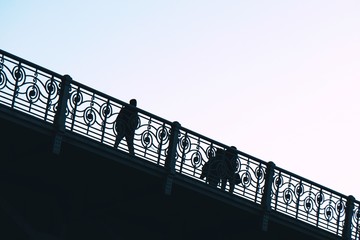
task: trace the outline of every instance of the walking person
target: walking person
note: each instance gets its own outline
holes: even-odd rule
[[[136,99],[131,99],[129,103],[130,103],[130,106],[124,106],[120,111],[115,122],[115,129],[117,133],[115,141],[114,147],[117,148],[121,140],[125,137],[129,151],[130,155],[135,155],[134,150],[134,142],[133,144],[135,132],[138,124],[138,113],[136,109],[137,102]]]

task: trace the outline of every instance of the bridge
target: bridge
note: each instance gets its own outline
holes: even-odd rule
[[[0,238],[5,239],[135,239],[142,237],[153,239],[320,239],[359,239],[359,202],[352,196],[346,196],[281,168],[273,163],[264,161],[237,149],[236,170],[239,181],[232,193],[227,185],[225,189],[211,186],[201,176],[203,167],[214,155],[217,149],[227,150],[229,146],[212,139],[139,108],[134,143],[135,155],[129,154],[126,142],[122,140],[118,147],[113,148],[116,136],[115,123],[118,112],[128,104],[75,81],[68,75],[61,75],[0,49],[0,121],[2,128],[1,134],[0,187]]]

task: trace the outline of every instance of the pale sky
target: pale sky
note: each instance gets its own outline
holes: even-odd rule
[[[1,23],[0,48],[4,50],[61,74],[69,74],[77,81],[126,102],[133,98],[138,99],[138,107],[171,121],[179,121],[183,126],[227,145],[233,145],[242,151],[266,161],[272,161],[280,167],[346,195],[353,195],[360,201],[359,173],[360,165],[359,141],[360,137],[360,0],[304,0],[300,1],[216,0],[150,0],[104,1],[0,0],[0,13]]]

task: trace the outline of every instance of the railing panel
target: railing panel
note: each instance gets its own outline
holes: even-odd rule
[[[204,182],[206,181],[200,178],[204,164],[208,161],[210,156],[214,156],[215,154],[216,148],[220,148],[220,146],[198,136],[192,134],[185,131],[181,128],[180,131],[179,140],[176,157],[177,159],[175,168],[177,172],[178,172]]]
[[[135,151],[140,156],[148,160],[164,166],[167,153],[169,146],[171,130],[171,124],[160,121],[155,118],[139,112],[139,117],[138,126],[135,132],[134,145],[135,143]]]
[[[345,219],[345,207],[347,201],[345,197],[329,190],[318,185],[289,173],[276,168],[272,189],[272,209],[321,228],[331,232],[341,237]]]
[[[235,186],[234,194],[248,199],[259,204],[260,204],[264,193],[265,180],[266,166],[267,165],[262,162],[257,161],[249,157],[238,154],[239,166],[238,172],[241,180],[240,184]]]
[[[0,53],[0,103],[33,116],[51,123],[53,123],[59,97],[59,92],[61,79],[57,74],[56,76],[49,71],[48,73],[42,69],[36,68],[36,65],[29,65],[28,62],[17,59],[15,60],[5,55]]]
[[[85,136],[113,147],[116,137],[115,122],[118,114],[125,104],[113,99],[111,99],[104,95],[74,82],[70,86],[70,97],[68,101],[67,108],[66,129]],[[134,141],[135,155],[157,164],[164,165],[169,142],[169,137],[171,130],[171,126],[169,122],[162,121],[155,117],[145,113],[144,111],[139,111],[138,116],[138,125],[135,132]],[[125,138],[119,144],[120,150],[128,151],[128,149]]]
[[[176,171],[183,174],[206,183],[206,179],[201,179],[202,171],[205,164],[209,162],[210,157],[214,157],[217,149],[227,150],[229,147],[195,133],[182,128],[180,131],[179,142],[177,152]],[[266,165],[261,161],[257,161],[248,156],[244,155],[241,152],[237,151],[236,175],[238,174],[240,183],[235,185],[234,194],[260,204],[263,193],[264,183],[265,183],[264,178],[266,169]],[[217,170],[221,175],[223,170],[220,165]],[[227,183],[226,188],[227,192],[229,189],[229,183]],[[217,187],[220,188],[221,184],[221,179]]]

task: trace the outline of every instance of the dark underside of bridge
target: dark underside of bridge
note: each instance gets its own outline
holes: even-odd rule
[[[326,239],[325,232],[318,238],[315,228],[307,227],[303,228],[298,224],[284,224],[285,220],[277,221],[270,218],[267,232],[261,231],[260,223],[262,218],[261,211],[253,207],[245,200],[237,201],[235,197],[217,190],[211,191],[207,185],[192,179],[180,179],[175,177],[171,195],[165,195],[163,188],[166,176],[165,169],[145,160],[128,158],[128,154],[116,151],[110,147],[99,144],[80,136],[64,137],[59,156],[52,153],[53,132],[50,124],[41,125],[20,114],[7,110],[8,116],[1,111],[0,122],[1,126],[0,195],[0,239],[138,239],[143,238],[152,239]],[[297,229],[291,226],[299,225]]]

